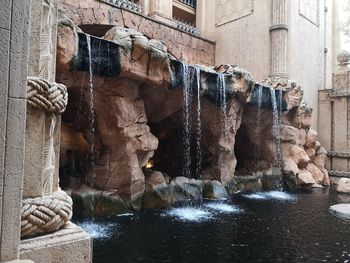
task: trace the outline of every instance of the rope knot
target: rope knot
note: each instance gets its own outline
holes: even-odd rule
[[[67,89],[65,85],[54,82],[50,82],[44,79],[36,77],[28,77],[27,82],[27,100],[30,105],[36,108],[48,111],[48,112],[60,114],[64,112],[66,108],[68,101],[68,94]]]

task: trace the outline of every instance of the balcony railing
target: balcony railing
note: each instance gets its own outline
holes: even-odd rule
[[[186,32],[195,36],[199,36],[200,34],[200,32],[198,28],[191,24],[185,21],[183,21],[179,19],[173,18],[176,24],[178,29],[182,31]]]
[[[196,0],[179,0],[180,2],[191,7],[195,9],[196,7]]]
[[[138,1],[122,0],[100,0],[98,1],[104,2],[113,6],[131,11],[133,12],[140,13],[142,12],[142,8]]]

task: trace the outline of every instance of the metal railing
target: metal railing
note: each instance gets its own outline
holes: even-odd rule
[[[180,2],[193,8],[196,8],[196,0],[179,0]]]
[[[199,36],[200,34],[200,32],[198,28],[191,24],[185,21],[179,20],[181,19],[173,18],[176,24],[178,29],[182,31],[186,32],[195,36]]]
[[[142,8],[138,1],[134,0],[135,1],[129,0],[100,0],[98,1],[104,2],[108,4],[112,5],[116,7],[128,10],[133,12],[140,13],[142,12]]]

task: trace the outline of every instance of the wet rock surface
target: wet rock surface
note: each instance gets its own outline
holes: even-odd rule
[[[299,186],[329,185],[328,172],[324,169],[326,152],[317,140],[317,132],[310,128],[312,110],[302,100],[303,91],[295,82],[279,79],[268,79],[257,85],[248,72],[236,65],[221,65],[210,67],[197,65],[185,67],[183,63],[175,60],[164,43],[128,28],[112,27],[100,38],[85,35],[67,19],[62,19],[59,25],[57,67],[59,81],[67,85],[70,96],[70,104],[62,119],[65,126],[69,126],[69,132],[62,135],[80,139],[76,143],[66,138],[67,144],[63,144],[64,151],[73,150],[88,164],[88,169],[79,172],[86,176],[82,179],[92,187],[110,192],[116,192],[130,209],[139,210],[146,208],[163,208],[187,198],[193,199],[208,198],[219,199],[238,191],[256,191],[273,188],[277,181],[267,179],[266,175],[288,178],[288,186],[293,189],[295,184]],[[184,177],[184,122],[184,95],[185,81],[191,82],[188,94],[192,104],[189,105],[190,123],[188,128],[189,146],[192,160],[188,168],[191,179]],[[146,174],[144,169],[149,166],[161,172]],[[260,87],[263,95],[259,103]],[[70,161],[63,157],[68,166]],[[189,73],[189,81],[184,77]],[[271,106],[276,106],[275,112]],[[161,173],[168,174],[167,178]]]

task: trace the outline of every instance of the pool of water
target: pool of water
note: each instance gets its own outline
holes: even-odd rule
[[[345,195],[338,195],[333,191],[326,189],[316,189],[310,192],[300,192],[296,194],[290,194],[282,192],[271,192],[233,195],[230,200],[217,202],[205,201],[201,204],[188,206],[184,205],[163,210],[156,210],[97,220],[93,222],[84,222],[86,230],[94,233],[94,263],[153,262],[151,263],[182,262],[197,263],[210,262],[226,263],[241,262],[350,262],[350,220],[339,218],[328,212],[329,206],[341,202],[350,202],[350,198]]]

